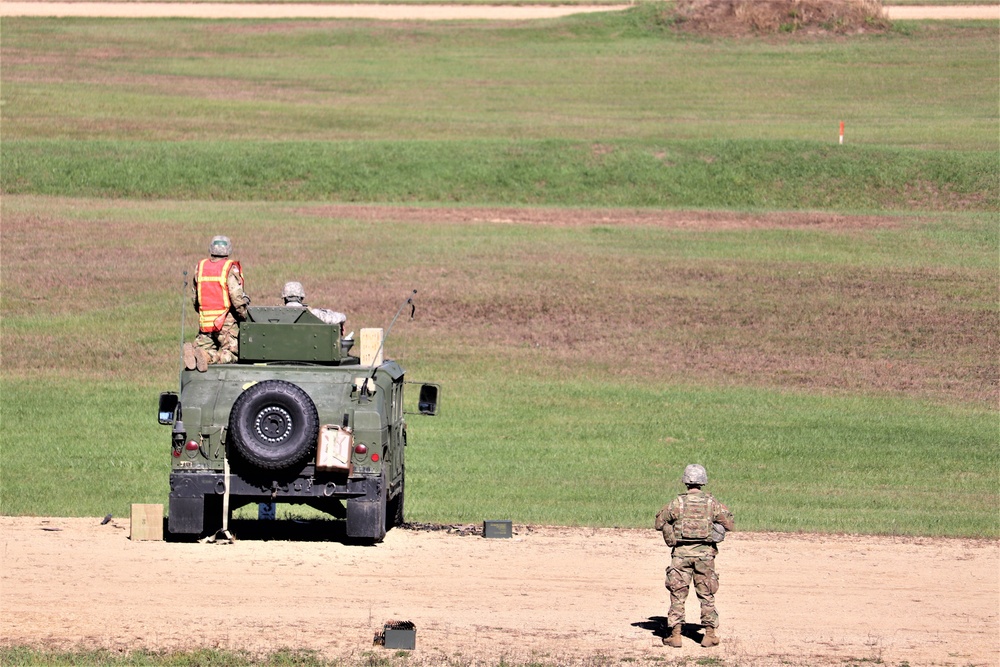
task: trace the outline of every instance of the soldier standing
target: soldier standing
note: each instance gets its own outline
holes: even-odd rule
[[[193,302],[199,314],[199,332],[193,344],[187,343],[184,347],[184,368],[205,371],[209,364],[235,363],[238,358],[238,321],[247,320],[247,308],[251,299],[244,293],[244,281],[239,262],[230,258],[232,248],[230,240],[227,236],[214,236],[210,243],[210,257],[200,261],[195,271]]]
[[[685,603],[692,580],[701,606],[701,622],[705,629],[701,645],[707,647],[718,645],[719,639],[716,633],[719,622],[714,600],[719,583],[715,568],[715,558],[718,552],[717,543],[722,541],[726,531],[734,529],[734,517],[727,507],[701,488],[707,484],[707,473],[703,465],[694,464],[686,466],[682,479],[688,490],[661,509],[655,520],[655,529],[662,531],[665,542],[671,547],[671,562],[666,571],[666,587],[670,592],[671,604],[667,619],[670,635],[663,639],[663,643],[675,648],[681,648],[681,633],[685,615]]]

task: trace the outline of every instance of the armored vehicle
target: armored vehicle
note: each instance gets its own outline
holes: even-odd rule
[[[381,329],[373,330],[379,349],[367,360],[351,355],[353,340],[342,340],[341,326],[325,324],[306,308],[250,307],[248,320],[240,325],[239,363],[209,365],[207,371],[181,370],[179,392],[163,392],[159,402],[159,423],[172,426],[168,532],[172,535],[214,534],[233,509],[252,503],[302,503],[346,520],[346,536],[364,541],[380,542],[389,526],[403,522],[406,432],[404,408],[404,370],[396,361],[382,359]],[[419,414],[437,415],[439,385],[421,384],[416,404]]]

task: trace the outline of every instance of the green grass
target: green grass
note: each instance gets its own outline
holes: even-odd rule
[[[12,379],[5,373],[0,383],[0,406],[7,431],[3,438],[3,487],[0,493],[0,512],[11,515],[74,516],[102,516],[108,513],[121,517],[128,516],[130,503],[162,503],[169,490],[167,479],[169,462],[163,455],[162,436],[170,437],[155,420],[157,392],[148,388],[140,390],[131,384],[73,380],[24,382]]]
[[[846,38],[710,39],[678,35],[655,2],[621,13],[532,22],[384,23],[365,21],[258,21],[6,19],[3,28],[0,265],[3,269],[0,511],[9,514],[125,515],[129,503],[166,500],[169,430],[154,423],[155,394],[176,384],[181,271],[192,267],[215,232],[232,235],[256,304],[274,304],[284,280],[303,280],[312,303],[348,312],[350,326],[384,325],[402,297],[418,287],[418,319],[394,332],[389,353],[405,362],[412,379],[440,380],[446,389],[441,419],[412,419],[407,508],[413,521],[472,521],[501,516],[524,522],[641,526],[675,490],[682,465],[696,459],[708,465],[714,491],[734,507],[741,529],[998,537],[997,389],[1000,313],[997,303],[1000,117],[996,22],[900,24],[889,34]],[[378,206],[342,213],[342,202],[405,202],[421,215]],[[688,214],[684,208],[783,211],[776,215]],[[622,206],[654,218],[622,223]],[[469,209],[471,205],[535,206],[504,211]],[[840,120],[847,122],[847,146],[835,145]]]
[[[409,651],[373,649],[348,658],[327,659],[310,651],[296,650],[285,650],[256,655],[241,651],[206,649],[194,651],[161,652],[138,650],[125,653],[103,650],[54,651],[24,647],[0,647],[0,664],[9,667],[40,667],[73,665],[77,667],[336,667],[404,667],[415,663]],[[444,667],[562,667],[564,661],[542,657],[523,662],[500,657],[498,662],[486,661],[479,657],[447,656],[439,654],[434,656],[432,663]],[[663,667],[688,667],[694,666],[738,667],[746,663],[738,659],[680,657],[676,658],[646,658]],[[610,666],[609,658],[603,651],[596,651],[592,656],[584,657],[582,663],[596,667]],[[781,665],[809,667],[812,663],[807,659],[799,660],[793,657],[783,657]],[[418,665],[428,664],[419,660]]]
[[[163,652],[143,650],[135,650],[125,653],[103,649],[95,650],[60,651],[16,647],[0,647],[0,664],[9,667],[32,667],[73,665],[77,667],[328,667],[362,665],[369,667],[380,665],[390,666],[397,663],[390,660],[383,662],[378,660],[356,661],[328,660],[310,651],[300,650],[284,650],[262,655],[255,655],[241,651],[213,649],[205,649],[190,651]],[[371,652],[368,658],[375,658],[375,653]]]
[[[409,451],[413,501],[408,506],[415,518],[475,523],[485,517],[503,517],[526,523],[643,527],[679,487],[679,471],[690,461],[703,462],[710,472],[710,489],[729,504],[743,530],[815,531],[877,534],[997,535],[1000,524],[995,516],[997,488],[996,414],[900,401],[806,396],[757,390],[725,390],[571,380],[544,383],[532,378],[502,383],[498,372],[467,381],[450,381],[445,419],[414,424],[414,445]]]
[[[4,193],[141,199],[224,200],[293,200],[372,202],[453,202],[459,204],[507,204],[558,206],[866,210],[1000,210],[1000,172],[994,151],[940,151],[858,146],[851,147],[799,141],[676,141],[638,142],[508,141],[279,143],[223,142],[166,142],[14,141],[4,142],[4,168],[0,180]]]
[[[994,216],[945,214],[875,219],[870,228],[726,229],[429,222],[365,221],[325,217],[319,204],[147,202],[11,197],[4,200],[2,334],[5,349],[0,407],[4,420],[0,512],[83,516],[124,515],[132,502],[163,502],[167,494],[169,430],[154,423],[156,394],[176,386],[180,273],[200,255],[198,240],[230,225],[255,303],[274,303],[284,280],[305,277],[310,302],[347,311],[350,327],[381,325],[411,288],[419,288],[417,319],[397,326],[388,353],[404,361],[411,379],[443,382],[444,412],[440,419],[412,418],[407,507],[412,521],[474,522],[490,516],[534,523],[641,527],[676,488],[678,471],[694,459],[709,466],[713,490],[733,506],[742,529],[997,537],[998,465],[994,377],[998,326],[994,264],[1000,242]],[[45,243],[47,262],[33,261]]]
[[[614,384],[590,380],[541,381],[528,377],[512,382],[500,364],[491,370],[444,368],[445,412],[440,419],[412,418],[408,463],[408,521],[475,522],[498,517],[531,524],[643,527],[679,487],[678,474],[688,462],[699,461],[710,470],[711,490],[730,505],[742,530],[812,531],[881,534],[998,537],[1000,526],[996,515],[998,454],[996,415],[990,411],[888,399],[821,397],[761,390],[689,388],[651,383]],[[169,469],[169,430],[155,423],[156,391],[102,382],[34,382],[29,389],[7,379],[0,385],[5,425],[1,512],[14,515],[127,516],[131,502],[165,502]]]
[[[555,205],[857,210],[997,210],[1000,185],[997,57],[1000,40],[992,23],[903,23],[896,32],[843,39],[728,40],[695,38],[673,33],[658,2],[627,11],[536,22],[386,23],[366,21],[245,21],[40,19],[12,18],[4,22],[1,192],[130,198],[492,203]],[[839,121],[846,121],[846,146],[836,145]]]
[[[998,131],[996,60],[1000,43],[994,23],[908,23],[895,33],[841,39],[731,40],[695,38],[676,34],[664,23],[661,6],[654,2],[628,11],[531,22],[386,23],[367,21],[230,21],[7,18],[4,22],[4,104],[1,110],[5,141],[49,139],[147,141],[399,141],[568,140],[572,141],[775,140],[836,143],[839,121],[846,121],[847,144],[996,151]]]

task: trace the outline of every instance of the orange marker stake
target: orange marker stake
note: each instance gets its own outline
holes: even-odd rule
[[[840,121],[840,128],[839,141],[840,145],[843,145],[844,141],[844,121]]]

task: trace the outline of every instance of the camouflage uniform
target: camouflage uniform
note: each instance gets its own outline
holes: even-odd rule
[[[685,602],[693,579],[696,594],[701,604],[701,624],[707,628],[717,628],[720,622],[715,606],[714,595],[718,589],[719,581],[715,569],[715,558],[718,552],[716,544],[710,541],[687,541],[682,538],[672,545],[671,564],[667,569],[665,586],[669,590],[671,603],[666,625],[671,628],[682,625],[685,617]],[[655,528],[666,531],[673,530],[675,524],[685,517],[685,496],[706,496],[711,520],[724,526],[727,531],[734,529],[734,517],[727,507],[696,485],[661,509],[656,518]],[[665,531],[665,539],[669,539]]]
[[[204,352],[210,364],[234,363],[238,360],[239,322],[247,319],[247,309],[250,299],[245,294],[239,265],[234,263],[227,276],[227,285],[231,306],[220,331],[214,332],[199,332],[194,341],[194,346]],[[199,271],[195,268],[193,286],[194,290],[193,301],[195,309],[199,311],[197,277]],[[211,261],[226,261],[225,257],[213,257]]]
[[[343,325],[346,320],[346,315],[337,311],[309,307],[303,302],[305,297],[304,290],[301,283],[292,281],[285,284],[282,292],[282,296],[285,306],[292,307],[308,308],[309,311],[319,319],[326,324],[339,326],[343,335]]]

